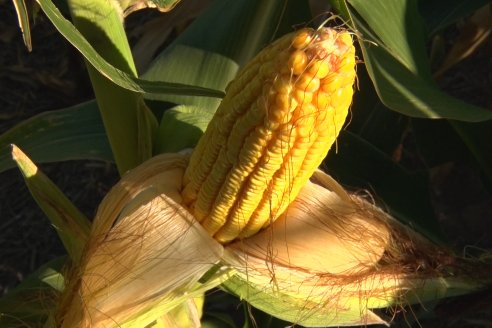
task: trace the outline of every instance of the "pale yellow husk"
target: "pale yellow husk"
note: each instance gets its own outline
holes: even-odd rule
[[[378,317],[371,309],[401,306],[465,293],[478,288],[478,284],[470,283],[460,277],[447,276],[432,270],[419,272],[418,261],[424,266],[429,264],[428,257],[407,259],[404,251],[415,252],[414,247],[439,261],[440,251],[428,242],[406,230],[385,213],[362,198],[348,194],[333,180],[321,171],[317,171],[285,213],[271,227],[250,238],[236,242],[225,249],[224,260],[236,268],[235,275],[224,283],[227,289],[245,299],[254,306],[288,321],[312,327],[354,325],[387,324],[387,319]],[[395,236],[405,239],[395,241]]]
[[[191,292],[196,289],[196,281],[219,261],[223,250],[222,246],[210,237],[200,225],[180,204],[179,190],[187,157],[182,155],[162,155],[151,160],[125,176],[110,192],[101,204],[95,219],[92,233],[83,258],[81,267],[74,269],[68,287],[69,293],[63,300],[56,318],[60,327],[144,327],[182,301],[194,296]]]
[[[318,171],[301,191],[298,198],[276,222],[256,235],[225,246],[221,245],[208,234],[180,202],[181,180],[189,157],[179,154],[164,154],[150,160],[124,176],[103,201],[96,216],[93,230],[80,267],[72,269],[67,287],[54,318],[57,327],[143,327],[153,322],[163,327],[180,327],[183,321],[166,315],[173,308],[226,280],[223,286],[254,305],[278,317],[301,325],[314,327],[380,323],[387,322],[370,311],[374,308],[395,306],[467,292],[480,286],[468,284],[457,278],[451,280],[440,273],[431,271],[418,272],[415,258],[407,259],[404,253],[405,247],[410,247],[413,255],[420,246],[430,256],[439,255],[439,251],[427,242],[421,243],[419,237],[411,237],[386,214],[363,199],[349,194],[326,174]],[[204,285],[197,281],[213,267],[221,267],[214,281]],[[175,312],[191,316],[187,325],[198,325],[196,311],[186,305]],[[400,246],[394,237],[403,238]],[[410,269],[397,269],[400,264]]]

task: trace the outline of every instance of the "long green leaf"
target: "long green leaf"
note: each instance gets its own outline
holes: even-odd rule
[[[24,0],[13,0],[14,5],[16,10],[19,26],[21,30],[24,42],[29,52],[32,51],[32,43],[30,27],[29,18],[25,2]]]
[[[277,32],[284,33],[292,30],[292,20],[297,19],[296,23],[303,22],[310,20],[307,3],[286,2],[282,0],[264,1],[239,0],[235,1],[218,0],[203,14],[160,55],[156,59],[143,77],[150,80],[196,85],[217,90],[223,90],[236,74],[238,69],[275,38]],[[214,112],[221,100],[199,97],[187,98],[169,94],[163,95],[152,94],[146,97],[150,99],[155,99],[200,107]]]
[[[17,147],[13,144],[12,149],[12,157],[21,171],[27,186],[33,197],[54,226],[73,263],[77,264],[80,259],[90,232],[90,222],[73,204],[55,184],[39,170],[35,164]]]
[[[103,75],[113,82],[122,87],[136,92],[145,93],[167,93],[194,96],[199,95],[201,96],[223,98],[223,92],[215,90],[176,83],[149,81],[136,78],[111,65],[99,55],[89,43],[71,23],[63,17],[59,10],[48,0],[37,0],[41,8],[62,35],[82,53],[87,60]]]
[[[292,31],[292,26],[296,23],[310,21],[309,10],[306,2],[286,2],[282,0],[266,1],[254,0],[244,0],[232,1],[218,0],[203,14],[158,57],[144,75],[146,79],[196,85],[219,90],[224,90],[227,85],[235,76],[239,69],[243,65],[261,49],[272,41],[277,35]],[[213,113],[220,103],[218,99],[199,97],[183,97],[176,95],[154,95],[147,95],[147,98],[200,108]],[[181,140],[181,134],[173,136],[174,132],[179,131],[164,119],[161,124],[158,151],[167,151],[179,149],[182,145],[181,141],[176,144],[176,140]],[[208,115],[200,119],[202,123],[204,118],[208,119],[212,116]],[[168,116],[172,121],[177,123],[173,116]],[[198,136],[200,128],[194,134]],[[214,32],[209,32],[212,25]],[[186,143],[187,147],[192,145]]]
[[[425,51],[426,37],[422,20],[418,12],[416,0],[394,0],[390,2],[382,0],[367,1],[359,0],[347,0],[353,9],[351,13],[355,28],[363,34],[360,42],[366,66],[382,102],[388,107],[403,114],[414,117],[435,118],[446,118],[464,121],[474,122],[492,119],[492,112],[463,102],[447,95],[440,91],[431,79],[430,69]]]
[[[113,157],[95,101],[91,101],[79,105],[60,110],[41,113],[15,126],[0,136],[0,172],[15,167],[15,163],[11,160],[10,149],[10,144],[14,143],[27,152],[36,163],[43,163],[70,160],[91,159],[107,161],[113,161]]]
[[[430,37],[447,27],[451,24],[469,15],[480,8],[490,3],[490,0],[475,0],[471,1],[455,0],[431,0],[427,1],[419,1],[420,12],[424,18]]]

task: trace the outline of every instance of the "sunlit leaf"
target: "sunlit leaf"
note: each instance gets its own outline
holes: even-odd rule
[[[32,50],[32,44],[30,26],[29,20],[29,16],[27,11],[26,4],[24,0],[13,0],[14,6],[16,10],[19,26],[21,30],[24,42],[29,52],[33,51]]]
[[[187,85],[175,83],[152,81],[144,80],[136,78],[114,67],[101,57],[73,25],[69,21],[65,19],[51,1],[47,0],[38,0],[38,2],[44,12],[63,36],[81,52],[84,56],[101,74],[105,76],[113,82],[126,89],[143,93],[166,93],[186,95],[197,95],[209,97],[217,97],[219,98],[223,96],[223,92],[215,90]]]
[[[28,153],[34,162],[41,163],[82,159],[92,159],[108,161],[112,162],[113,158],[96,104],[92,101],[61,110],[44,112],[25,121],[12,128],[0,136],[0,172],[15,167],[15,163],[11,159],[9,145],[14,143]]]
[[[89,236],[90,226],[90,222],[74,205],[52,181],[40,171],[37,167],[19,148],[14,145],[12,147],[12,157],[21,171],[28,189],[35,200],[54,226],[72,261],[76,263],[80,260],[82,253]]]
[[[292,22],[294,18],[299,22],[305,22],[311,18],[306,16],[306,9],[307,3],[297,4],[286,3],[282,0],[266,1],[253,1],[249,0],[229,1],[220,0],[214,2],[210,8],[204,13],[155,60],[143,77],[153,81],[165,81],[199,86],[216,90],[224,90],[229,81],[235,76],[239,68],[274,39],[280,28],[282,34],[287,32],[286,24],[292,32]],[[177,104],[194,105],[214,112],[220,102],[218,99],[199,97],[180,97],[175,94],[162,95],[152,94],[146,98],[168,101]],[[294,13],[290,7],[297,8]],[[213,25],[213,34],[209,31]]]
[[[362,33],[360,41],[365,64],[381,100],[387,107],[406,115],[414,117],[435,118],[446,118],[474,122],[492,119],[492,112],[463,102],[447,95],[440,91],[432,80],[428,61],[425,50],[426,37],[423,23],[417,10],[416,1],[412,0],[396,0],[389,2],[381,0],[370,1],[354,0],[347,0],[353,8],[351,14],[356,28]]]

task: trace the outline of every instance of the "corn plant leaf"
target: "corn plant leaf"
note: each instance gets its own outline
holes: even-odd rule
[[[310,20],[308,8],[306,3],[286,3],[282,0],[268,1],[250,1],[244,0],[229,2],[231,1],[220,0],[215,2],[181,35],[162,53],[157,57],[142,78],[154,81],[167,81],[173,83],[189,84],[217,90],[224,90],[229,81],[235,76],[239,68],[243,65],[261,49],[271,42],[277,35],[292,31],[293,20],[297,23]],[[180,97],[176,94],[159,95],[153,94],[145,97],[175,103],[197,106],[214,112],[221,100],[201,97]],[[214,33],[210,33],[210,26],[214,27]]]
[[[164,114],[159,128],[156,147],[154,153],[176,152],[188,148],[194,148],[212,118],[213,113],[207,110],[198,107],[181,105],[167,110]]]
[[[236,274],[222,284],[223,288],[245,300],[254,307],[272,315],[280,319],[294,323],[302,326],[313,327],[341,326],[371,324],[385,324],[385,321],[381,319],[369,310],[366,317],[362,322],[359,306],[355,306],[352,308],[344,308],[342,312],[330,307],[317,304],[310,304],[309,298],[306,299],[296,298],[283,293],[275,288],[270,288],[263,286],[255,285],[248,281],[247,275],[242,275]]]
[[[61,257],[47,263],[30,275],[14,290],[9,292],[7,295],[0,299],[0,327],[23,328],[27,327],[38,328],[44,327],[50,313],[55,307],[57,295],[63,290],[64,284],[64,278],[62,272],[62,268],[66,261],[66,257]]]
[[[329,154],[325,162],[328,171],[336,180],[353,187],[366,189],[374,196],[377,203],[383,208],[387,209],[396,219],[418,231],[436,243],[443,244],[444,238],[441,232],[431,204],[428,186],[428,175],[424,172],[411,172],[394,162],[391,157],[355,134],[342,130],[337,143],[337,153]]]
[[[70,43],[74,45],[89,62],[103,75],[116,84],[129,90],[142,93],[167,93],[197,96],[196,95],[221,98],[224,95],[222,91],[215,90],[176,83],[159,82],[144,80],[136,78],[111,65],[98,54],[90,44],[70,22],[64,18],[58,9],[48,0],[38,0],[40,7],[57,29]]]
[[[0,172],[15,167],[15,163],[11,160],[10,147],[12,143],[25,150],[35,162],[42,163],[70,160],[89,159],[112,161],[113,157],[95,101],[91,101],[60,110],[45,112],[31,118],[10,129],[0,136]]]
[[[468,16],[480,8],[490,3],[490,0],[476,0],[472,1],[452,0],[434,0],[430,1],[419,1],[419,10],[426,24],[430,36],[432,36],[450,25],[463,18]]]
[[[306,2],[288,2],[286,6],[283,0],[269,1],[252,1],[242,0],[233,2],[220,0],[214,2],[210,8],[203,14],[161,54],[157,57],[143,77],[150,80],[189,84],[223,91],[227,85],[235,76],[239,68],[243,65],[261,49],[273,40],[277,35],[292,31],[292,27],[294,23],[309,21],[309,9]],[[162,95],[152,94],[145,97],[149,99],[202,108],[210,113],[214,112],[220,103],[219,99],[200,97],[184,97],[177,95]],[[179,137],[173,137],[173,133],[179,131],[172,124],[162,120],[159,134],[157,152],[179,149],[184,146],[194,146],[184,140],[176,141],[183,136],[180,132]],[[195,122],[185,121],[189,123],[203,125],[205,119],[210,119],[211,115],[204,114],[203,118],[192,119]],[[177,123],[174,118],[185,118],[184,112],[177,116],[172,113],[165,118]],[[201,126],[192,133],[195,140]],[[209,26],[214,26],[214,33],[209,33]]]
[[[116,166],[121,174],[134,167],[150,157],[152,138],[151,125],[145,123],[154,120],[152,113],[145,110],[145,105],[142,100],[142,95],[123,88],[109,80],[86,61],[87,68],[96,99],[115,160]],[[121,16],[121,9],[118,3],[101,0],[69,0],[68,4],[73,24],[99,55],[115,68],[133,77],[137,76],[136,69],[133,59]]]
[[[382,104],[376,93],[367,71],[363,65],[358,65],[357,70],[357,79],[360,89],[354,94],[352,106],[351,105],[352,118],[346,128],[351,132],[361,137],[389,156],[397,155],[398,150],[404,137],[408,130],[408,125],[411,119],[397,112],[391,110]]]
[[[90,221],[84,216],[52,181],[42,173],[32,161],[16,146],[12,144],[12,157],[21,171],[27,186],[33,197],[43,211],[50,220],[52,224],[55,228],[70,257],[74,263],[78,262],[81,256],[87,240],[89,236],[90,226]]]
[[[473,122],[482,121],[492,119],[492,112],[466,103],[447,95],[440,91],[432,80],[425,48],[426,36],[423,22],[417,10],[417,2],[413,0],[397,0],[389,2],[381,0],[373,1],[348,0],[351,10],[351,18],[357,30],[362,33],[360,42],[366,66],[380,98],[386,106],[405,115],[414,117],[433,118],[445,118]]]
[[[350,18],[350,14],[349,9],[348,9],[346,0],[331,0],[329,1],[335,12],[339,14],[345,21],[347,23],[351,25],[352,23]]]
[[[32,44],[31,33],[30,28],[29,17],[25,1],[23,0],[13,0],[13,2],[17,15],[19,26],[21,30],[24,42],[29,52],[33,51],[32,50]]]

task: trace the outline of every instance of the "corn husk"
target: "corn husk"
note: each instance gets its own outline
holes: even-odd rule
[[[186,157],[182,155],[163,155],[151,160],[142,166],[126,175],[111,191],[103,201],[96,216],[90,238],[80,267],[73,269],[67,291],[59,309],[56,321],[61,327],[143,327],[153,322],[175,306],[204,291],[196,288],[198,279],[218,262],[222,253],[222,247],[210,237],[194,218],[179,203],[180,199],[179,192]]]
[[[155,157],[127,174],[110,192],[100,205],[80,267],[70,269],[67,285],[51,326],[62,327],[143,327],[153,323],[160,327],[198,326],[200,314],[191,300],[221,283],[224,288],[271,315],[308,327],[385,324],[390,321],[373,313],[374,308],[397,307],[465,293],[481,288],[485,279],[470,279],[459,260],[448,251],[438,247],[401,225],[362,197],[351,195],[326,174],[317,171],[288,208],[274,223],[254,236],[223,246],[209,235],[181,203],[180,190],[188,156],[179,154],[166,154]]]
[[[458,262],[449,252],[433,245],[412,231],[406,229],[385,213],[361,197],[349,195],[337,183],[324,173],[318,171],[283,215],[267,229],[252,237],[229,245],[224,255],[224,261],[236,268],[235,275],[224,283],[226,289],[244,299],[254,306],[284,320],[311,327],[381,324],[389,324],[389,319],[380,317],[371,310],[379,308],[399,308],[406,305],[458,295],[476,290],[481,284],[459,273],[458,263],[453,268],[453,261]],[[436,268],[446,261],[449,266],[444,270]]]

